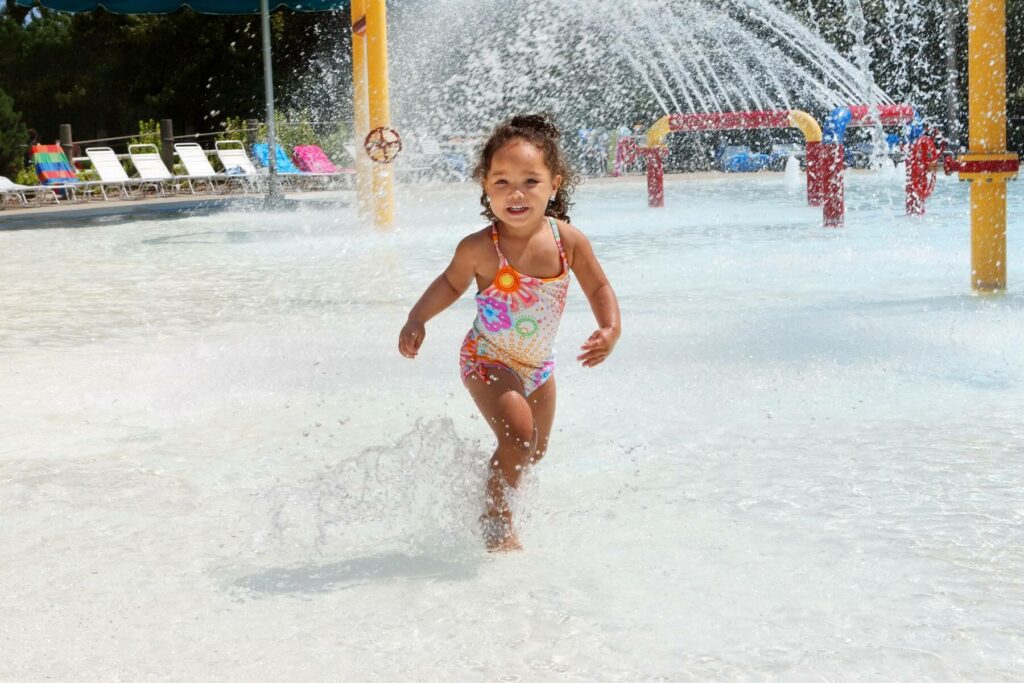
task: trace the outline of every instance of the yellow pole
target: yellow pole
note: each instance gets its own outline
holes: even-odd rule
[[[366,23],[367,53],[367,64],[370,128],[390,127],[390,115],[388,77],[386,11],[386,0],[367,0]],[[392,165],[376,163],[373,169],[373,199],[375,207],[375,223],[379,229],[390,227],[394,218],[394,199]]]
[[[364,141],[370,129],[370,121],[367,80],[366,19],[366,0],[351,0],[353,85],[354,132],[354,152],[356,172],[356,192],[357,206],[360,217],[364,218],[369,215],[372,202],[372,162],[363,149]]]
[[[972,181],[970,193],[972,261],[971,287],[978,293],[996,293],[1006,290],[1006,182],[1016,174],[1011,170],[996,170],[1001,162],[1013,165],[1017,157],[1006,150],[1006,50],[1005,0],[968,0],[969,102],[969,152],[960,159],[961,164],[974,165],[974,169],[961,169],[960,179]]]

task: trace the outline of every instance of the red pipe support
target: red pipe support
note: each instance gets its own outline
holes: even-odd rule
[[[847,107],[852,115],[848,126],[855,127],[864,127],[879,123],[884,126],[890,126],[908,123],[914,119],[914,109],[910,105],[902,104],[872,106],[864,105],[855,105]]]
[[[1017,174],[1021,165],[1019,159],[1013,159],[959,160],[952,157],[946,157],[943,161],[943,168],[946,175],[954,173],[986,174],[1007,173]]]
[[[939,153],[933,139],[928,134],[920,137],[912,143],[905,163],[906,171],[906,215],[925,215],[925,200],[934,192],[935,182],[935,175],[938,165]]]
[[[785,128],[791,126],[789,109],[782,111],[763,111],[681,114],[669,115],[669,129],[674,132],[688,132],[712,130],[730,130],[772,128]]]
[[[824,171],[825,179],[824,183],[823,210],[824,226],[829,227],[841,227],[844,223],[845,206],[844,189],[844,162],[845,150],[843,144],[827,144],[822,146],[822,164]]]
[[[807,142],[806,147],[806,159],[805,157],[807,180],[807,198],[809,206],[821,206],[823,202],[826,175],[823,163],[823,153],[824,149],[821,142]]]
[[[664,176],[663,163],[668,155],[668,147],[645,147],[639,149],[638,153],[644,157],[646,163],[648,194],[649,208],[664,208]]]

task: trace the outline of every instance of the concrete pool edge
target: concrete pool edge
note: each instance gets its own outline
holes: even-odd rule
[[[266,198],[262,195],[241,195],[237,196],[181,196],[132,200],[116,200],[108,202],[65,203],[47,206],[0,211],[0,231],[55,228],[85,227],[99,223],[107,223],[152,218],[206,214],[229,210],[257,211],[266,208]],[[286,195],[274,204],[273,210],[295,210],[301,208],[327,207],[338,208],[350,205],[352,193],[347,191],[336,192],[298,193]]]
[[[37,207],[11,207],[0,211],[0,232],[18,230],[84,227],[137,220],[194,216],[232,210],[255,212],[265,209],[265,196],[261,194],[241,194],[237,195],[186,195],[170,197],[54,204]],[[319,190],[287,193],[272,210],[280,211],[347,208],[355,203],[354,190]],[[774,183],[785,175],[780,172],[733,174],[716,171],[666,173],[666,186],[680,187],[693,182],[731,183],[736,181]],[[628,187],[642,198],[646,177],[640,173],[631,173],[617,177],[607,176],[583,178],[578,187]],[[398,191],[406,191],[412,187],[419,193],[433,194],[473,186],[473,183],[430,182],[414,186],[401,186]],[[877,172],[848,168],[850,176],[877,176]]]

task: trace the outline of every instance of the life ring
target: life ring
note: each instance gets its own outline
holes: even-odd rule
[[[364,149],[371,160],[378,163],[392,163],[402,149],[401,137],[397,131],[389,127],[379,127],[370,131],[367,135],[364,142]]]

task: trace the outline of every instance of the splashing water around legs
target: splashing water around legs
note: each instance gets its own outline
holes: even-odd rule
[[[486,484],[486,510],[481,520],[486,545],[490,551],[505,551],[521,549],[514,523],[509,491],[517,489],[524,472],[543,457],[546,450],[553,422],[555,403],[555,382],[553,376],[528,397],[524,394],[521,383],[511,371],[492,368],[487,368],[489,382],[473,376],[467,379],[466,386],[481,412],[495,433],[498,443],[490,462],[490,475]]]
[[[478,540],[473,533],[473,521],[478,513],[484,479],[485,452],[460,438],[449,418],[417,423],[393,443],[368,448],[338,461],[310,478],[277,485],[266,494],[269,502],[265,516],[257,515],[254,536],[261,552],[271,548],[278,553],[287,550],[292,561],[300,562],[311,556],[334,556],[341,548],[370,558],[384,549],[414,557],[433,555],[449,558],[476,552]]]

